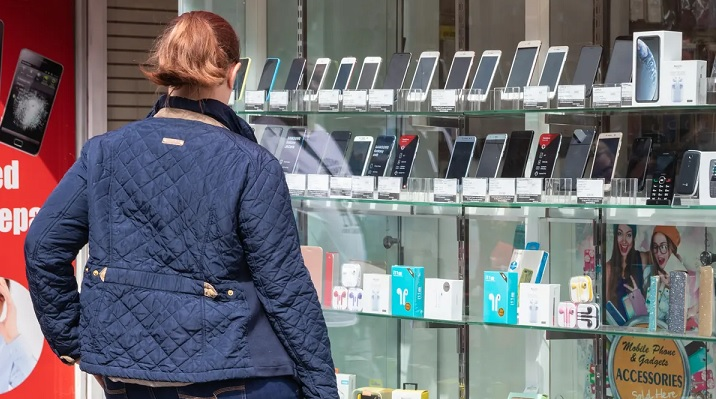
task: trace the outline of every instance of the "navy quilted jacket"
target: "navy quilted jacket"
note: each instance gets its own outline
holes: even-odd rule
[[[93,138],[83,147],[80,158],[65,175],[34,220],[27,236],[25,250],[31,296],[43,331],[55,355],[81,358],[80,368],[91,374],[143,380],[193,383],[228,379],[296,375],[307,398],[338,398],[328,333],[315,289],[301,256],[297,231],[285,178],[277,160],[256,143],[249,126],[240,120],[240,133],[197,120],[155,117],[129,124],[118,130]],[[89,255],[79,295],[71,263],[84,244],[89,243]]]

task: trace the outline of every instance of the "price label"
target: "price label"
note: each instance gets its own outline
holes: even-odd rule
[[[367,109],[368,94],[367,91],[361,90],[352,90],[348,91],[343,91],[343,110],[348,111],[365,112]]]
[[[603,202],[604,192],[604,179],[577,179],[577,202],[580,204],[600,204]]]
[[[290,194],[293,196],[304,196],[306,189],[306,174],[286,174],[286,180],[289,190]]]
[[[558,100],[558,108],[583,108],[585,105],[585,97],[586,89],[585,85],[560,85],[557,92]]]
[[[456,106],[457,100],[456,90],[433,90],[430,92],[431,98],[431,108],[433,112],[452,112],[456,110]]]
[[[593,108],[617,108],[621,106],[622,96],[622,88],[618,86],[613,87],[593,87]]]
[[[322,90],[318,92],[318,99],[319,111],[336,112],[339,110],[340,92],[339,90]]]
[[[544,109],[549,107],[549,86],[525,86],[524,89],[524,109]]]
[[[311,197],[315,197],[324,198],[329,196],[330,188],[330,177],[327,175],[320,175],[312,174],[307,176],[307,195]]]
[[[399,200],[402,186],[402,178],[398,177],[378,177],[378,199],[383,200]]]
[[[351,198],[352,183],[352,179],[349,177],[342,177],[332,176],[330,179],[330,196],[337,198]]]
[[[458,179],[433,179],[434,190],[434,202],[449,203],[453,203],[457,201],[457,193]]]
[[[352,176],[352,198],[361,199],[373,199],[373,195],[375,187],[375,178],[371,176]]]
[[[289,97],[289,91],[275,91],[270,94],[269,103],[269,107],[271,111],[286,111],[288,107]]]
[[[265,91],[245,91],[245,106],[246,110],[264,110],[264,105],[266,94],[265,96]]]
[[[488,187],[489,191],[489,198],[491,202],[507,202],[509,203],[514,202],[515,196],[515,178],[495,178],[493,179],[489,179],[489,183]]]
[[[516,191],[516,202],[526,203],[537,202],[541,202],[542,190],[542,179],[532,178],[525,178],[523,179],[517,179],[515,191]]]
[[[631,106],[632,104],[633,88],[633,84],[631,83],[622,83],[621,86],[621,105],[624,106]]]
[[[485,202],[487,197],[488,180],[484,178],[463,178],[462,185],[462,198],[463,202]]]
[[[388,89],[379,89],[377,90],[371,90],[368,95],[369,107],[370,111],[377,112],[391,112],[393,108],[395,96],[394,90]]]

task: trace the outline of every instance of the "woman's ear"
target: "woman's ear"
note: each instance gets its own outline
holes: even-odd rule
[[[230,69],[229,74],[227,81],[229,88],[233,90],[237,76],[237,74],[241,66],[241,62],[238,62]]]

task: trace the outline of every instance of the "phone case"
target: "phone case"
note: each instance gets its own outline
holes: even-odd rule
[[[623,297],[622,301],[630,319],[634,317],[644,316],[648,315],[648,311],[646,305],[646,300],[641,292],[638,288]]]
[[[669,303],[668,330],[675,333],[684,333],[686,328],[687,308],[686,304],[687,280],[687,273],[684,271],[671,271],[669,275],[670,284]]]
[[[708,363],[710,363],[710,357],[705,347],[702,347],[694,353],[688,356],[689,367],[692,373],[705,369]]]
[[[713,318],[714,296],[714,274],[712,266],[704,266],[700,268],[699,275],[699,297],[698,301],[699,305],[698,314],[698,335],[704,337],[709,337],[713,335]]]
[[[716,383],[714,381],[713,374],[713,370],[701,370],[693,374],[693,370],[691,378],[692,382],[692,391],[702,392],[708,389],[712,389],[716,387]]]
[[[646,303],[648,312],[649,320],[649,331],[653,332],[657,331],[659,315],[659,302],[660,280],[660,276],[652,276],[650,279],[650,284],[647,293],[647,298]]]
[[[301,246],[301,251],[304,261],[304,263],[309,272],[311,278],[318,294],[319,299],[323,299],[324,268],[323,263],[324,257],[323,252],[323,248],[315,246]]]
[[[606,304],[607,318],[610,324],[615,325],[621,326],[626,325],[627,321],[624,316],[619,311],[613,303],[610,301]]]
[[[585,303],[593,301],[593,292],[592,279],[588,276],[575,276],[570,279],[570,298],[572,302],[579,303]]]
[[[587,329],[594,330],[599,328],[600,324],[599,305],[592,303],[581,303],[577,305],[577,327],[581,329]]]
[[[595,253],[593,249],[587,249],[585,250],[584,251],[584,266],[583,271],[586,273],[591,273],[595,272]]]
[[[559,327],[570,328],[576,327],[577,323],[577,304],[570,302],[560,302],[558,306],[558,312],[557,319]]]

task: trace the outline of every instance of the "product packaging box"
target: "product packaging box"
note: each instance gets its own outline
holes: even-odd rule
[[[513,253],[509,267],[509,271],[518,273],[520,283],[540,283],[545,270],[546,269],[549,255],[547,251],[539,250],[515,249]]]
[[[328,304],[323,302],[324,296],[324,253],[322,247],[312,246],[301,246],[301,251],[304,263],[309,272],[312,281],[316,289],[320,301],[324,306]],[[325,289],[331,290],[332,286],[326,286]]]
[[[424,267],[406,266],[396,265],[392,267],[391,293],[392,299],[392,314],[396,316],[419,317],[424,317],[424,286],[425,282],[424,273]]]
[[[485,322],[508,324],[517,324],[518,297],[519,279],[519,274],[515,272],[484,271],[484,299],[483,303],[484,313],[483,317]]]
[[[392,395],[392,399],[429,399],[428,391],[424,390],[416,390],[398,389],[393,391]]]
[[[540,284],[522,283],[520,285],[518,303],[519,301],[518,318],[520,325],[553,326],[557,325],[556,318],[558,305],[560,302],[560,284]]]
[[[352,374],[343,374],[339,373],[336,374],[337,384],[339,395],[340,398],[350,398],[352,393],[355,389],[356,379],[356,375]]]
[[[463,289],[464,285],[462,280],[454,280],[431,278],[425,278],[425,318],[441,320],[462,320],[463,316],[463,302],[464,294]]]
[[[665,73],[662,82],[662,88],[661,92],[668,96],[666,105],[697,105],[706,103],[707,69],[706,61],[700,60],[689,60],[687,61],[670,61],[665,63],[664,68]]]
[[[370,273],[363,276],[363,296],[364,294],[363,312],[390,315],[392,310],[391,307],[391,280],[392,276],[387,274],[372,274]]]
[[[325,264],[323,288],[324,297],[323,300],[323,305],[328,307],[332,306],[332,288],[339,284],[334,278],[334,270],[338,270],[340,264],[339,261],[339,254],[336,252],[327,252],[325,256]]]
[[[700,163],[698,180],[699,184],[699,205],[716,205],[716,152],[712,152],[702,151],[700,157]]]
[[[666,71],[668,62],[681,61],[682,51],[682,33],[673,31],[651,31],[647,32],[636,32],[633,36],[633,43],[632,86],[633,90],[632,101],[632,106],[658,106],[671,104],[672,93],[663,91],[665,82],[668,78]]]
[[[354,399],[392,399],[392,394],[394,390],[389,388],[371,387],[365,387],[354,390],[353,395],[349,398]]]

